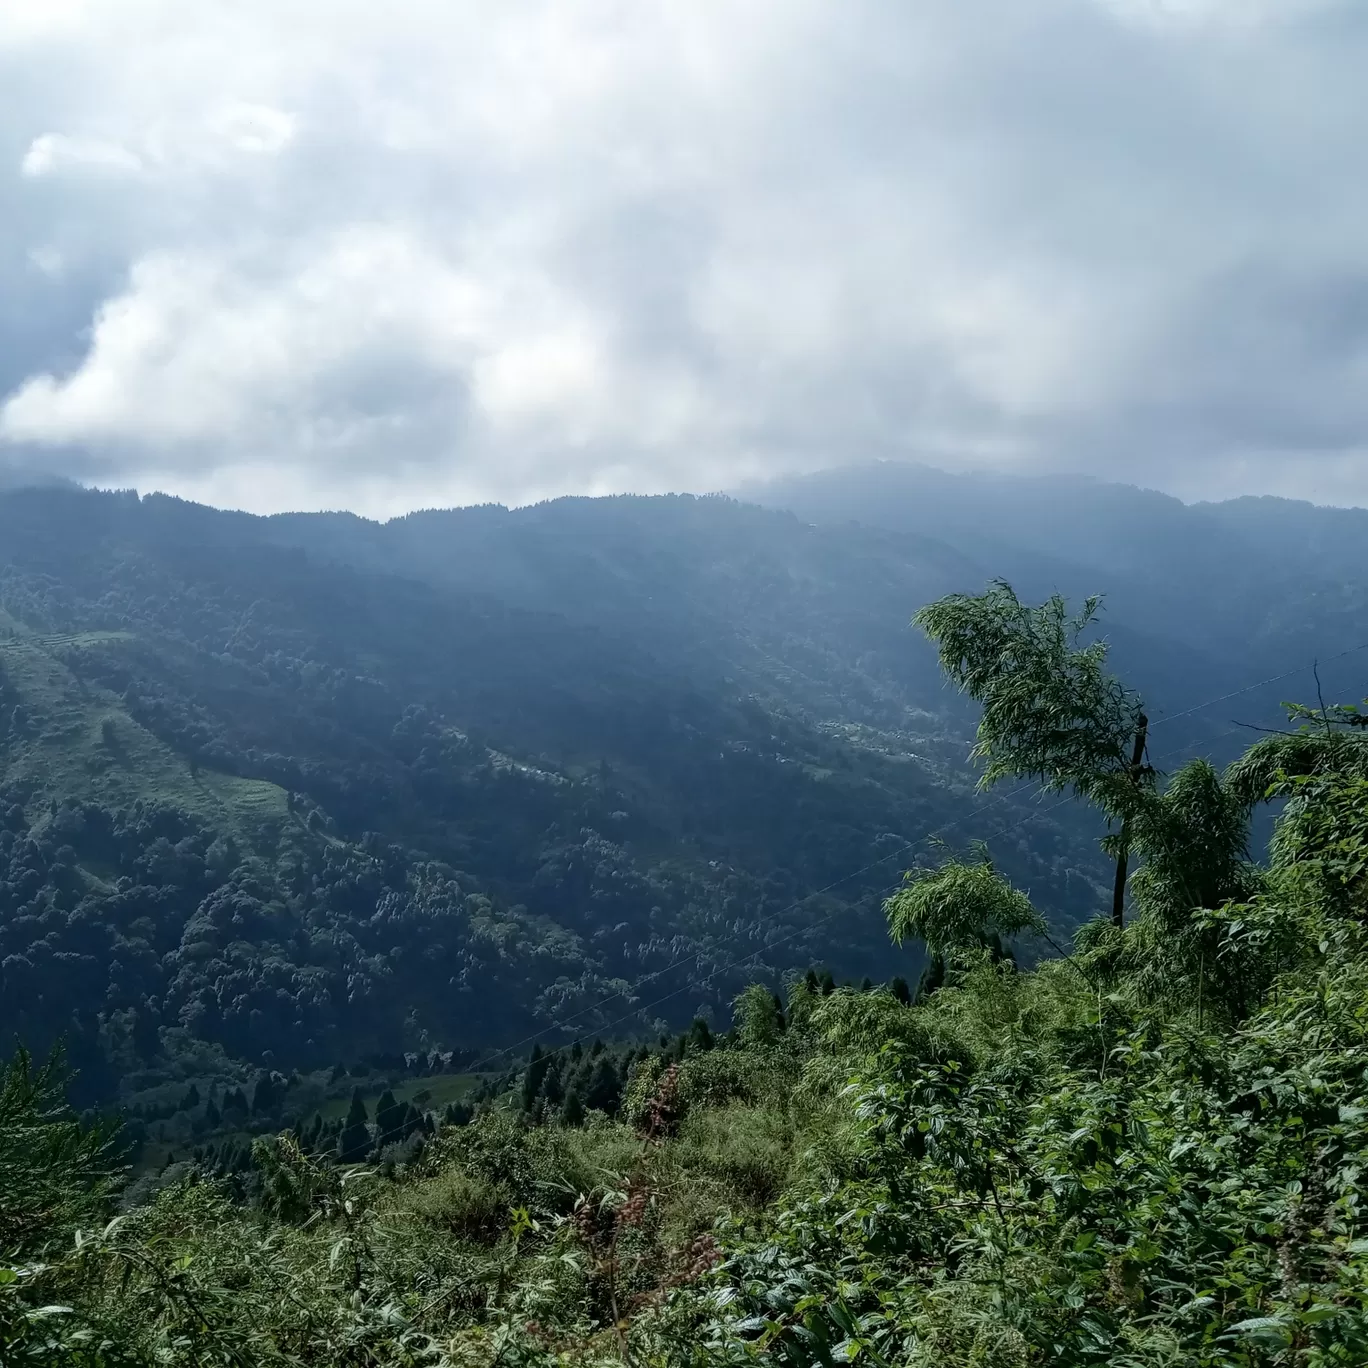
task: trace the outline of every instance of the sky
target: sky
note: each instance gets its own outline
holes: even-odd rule
[[[1078,471],[1202,498],[1261,492],[1368,506],[1368,5],[1354,0],[391,0],[0,0],[0,467],[57,473],[100,485],[157,489],[252,511],[347,507],[381,517],[424,506],[603,492],[726,489],[775,475],[885,458],[1017,472]]]

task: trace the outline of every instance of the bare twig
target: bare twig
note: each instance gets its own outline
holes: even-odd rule
[[[1328,716],[1328,711],[1324,700],[1318,667],[1318,661],[1313,660],[1313,675],[1315,679],[1321,718],[1327,737],[1330,735],[1330,722]]]

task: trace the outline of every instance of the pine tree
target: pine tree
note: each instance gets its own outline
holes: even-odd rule
[[[548,1067],[541,1086],[541,1094],[546,1100],[549,1106],[558,1106],[563,1100],[565,1091],[564,1080],[564,1057],[558,1052],[551,1056]]]
[[[252,1101],[252,1115],[264,1117],[274,1116],[283,1100],[271,1074],[264,1073],[258,1079],[255,1086]]]
[[[586,1090],[584,1099],[586,1108],[611,1113],[616,1111],[622,1088],[622,1081],[610,1057],[601,1054],[595,1061]]]
[[[363,1160],[370,1149],[371,1143],[367,1112],[360,1088],[356,1087],[353,1092],[346,1121],[338,1140],[337,1152],[339,1160],[344,1163],[357,1163]]]
[[[585,1108],[578,1090],[572,1087],[567,1094],[561,1112],[561,1124],[568,1127],[576,1127],[582,1125],[585,1118]]]
[[[522,1091],[522,1105],[524,1111],[531,1111],[535,1100],[541,1091],[551,1062],[550,1056],[543,1053],[539,1044],[534,1046],[523,1078]]]
[[[405,1117],[405,1107],[397,1102],[391,1090],[386,1089],[378,1100],[375,1115],[378,1145],[382,1148],[401,1139]]]
[[[946,979],[947,967],[944,956],[940,954],[932,954],[923,970],[917,986],[914,1002],[922,1002],[943,985]]]

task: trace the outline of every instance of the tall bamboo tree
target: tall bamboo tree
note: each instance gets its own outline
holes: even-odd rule
[[[936,643],[942,669],[983,708],[973,758],[987,762],[979,787],[987,788],[1006,777],[1038,778],[1047,791],[1070,791],[1098,806],[1115,828],[1103,845],[1116,860],[1112,916],[1118,926],[1123,923],[1125,890],[1133,823],[1154,786],[1154,770],[1144,761],[1148,723],[1140,697],[1106,670],[1107,644],[1101,639],[1082,645],[1080,639],[1096,618],[1101,597],[1089,597],[1075,616],[1058,594],[1037,607],[1023,604],[1008,583],[999,579],[982,595],[951,594],[921,609],[912,620]]]

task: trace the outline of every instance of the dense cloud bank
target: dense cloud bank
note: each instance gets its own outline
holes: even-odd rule
[[[69,0],[8,8],[0,21],[0,296],[0,462],[252,507],[351,505],[378,514],[428,504],[619,490],[704,489],[870,457],[1094,472],[1201,497],[1264,491],[1368,503],[1363,370],[1368,320],[1368,197],[1356,172],[1368,107],[1360,92],[1368,19],[1349,1],[1133,0],[820,5],[802,0],[641,4],[594,0],[497,6],[406,0],[386,6],[254,0],[206,9],[154,0]]]

